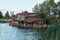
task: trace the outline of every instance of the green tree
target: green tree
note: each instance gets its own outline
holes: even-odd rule
[[[8,18],[6,19],[10,18],[9,12],[7,11],[5,15],[5,18]]]
[[[41,4],[38,5],[37,3],[33,9],[33,12],[36,13],[37,18],[38,17],[45,18],[45,10],[43,5]]]
[[[57,14],[56,7],[57,9],[57,5],[54,1],[56,0],[48,0],[44,3],[43,4],[45,7],[45,11],[47,15],[49,20],[50,20],[51,23],[55,23],[56,21],[56,16]]]
[[[57,8],[59,16],[60,16],[60,1],[56,4],[58,5]]]
[[[46,18],[45,7],[43,5],[39,5],[39,11],[38,15],[36,14],[38,16],[42,18]]]
[[[57,13],[58,17],[58,21],[57,19],[58,23],[60,23],[60,0],[57,2],[57,11],[58,15]]]
[[[36,4],[33,9],[33,12],[36,13],[38,12],[39,6],[40,5]]]
[[[3,16],[1,10],[0,12],[0,20]]]
[[[54,2],[55,0],[48,0],[43,2],[43,3],[38,5],[38,8],[37,5],[34,7],[35,9],[33,12],[36,13],[36,15],[40,17],[46,18],[50,20],[50,22],[52,22],[53,23],[53,20],[55,20],[54,22],[56,22],[56,19],[57,19],[56,16],[58,13],[57,13],[57,9],[56,9],[57,8],[57,4]],[[37,12],[35,10],[37,10]],[[36,9],[37,8],[37,9]],[[38,9],[38,10],[37,9]],[[53,17],[53,18],[52,17]]]

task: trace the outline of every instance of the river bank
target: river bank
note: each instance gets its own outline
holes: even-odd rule
[[[8,19],[0,19],[0,23],[7,23],[11,20]]]

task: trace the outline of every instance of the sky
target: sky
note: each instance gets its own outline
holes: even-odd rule
[[[42,3],[46,0],[0,0],[0,10],[3,12],[8,11],[21,12],[26,10],[27,11],[32,12],[32,8],[37,4]],[[55,0],[55,2],[57,1],[59,0]]]

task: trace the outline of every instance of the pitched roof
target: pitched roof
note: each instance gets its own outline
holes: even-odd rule
[[[17,14],[24,15],[30,15],[35,14],[27,11],[23,11],[25,12],[19,13]]]
[[[38,18],[34,17],[30,17],[25,19],[27,21],[38,22],[43,20],[43,18]]]

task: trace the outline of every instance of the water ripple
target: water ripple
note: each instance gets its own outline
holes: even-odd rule
[[[38,40],[39,39],[41,35],[39,34],[38,36],[38,32],[36,30],[32,29],[23,29],[15,27],[9,26],[9,24],[7,23],[0,23],[0,40]],[[39,37],[39,35],[40,35],[40,36]]]

